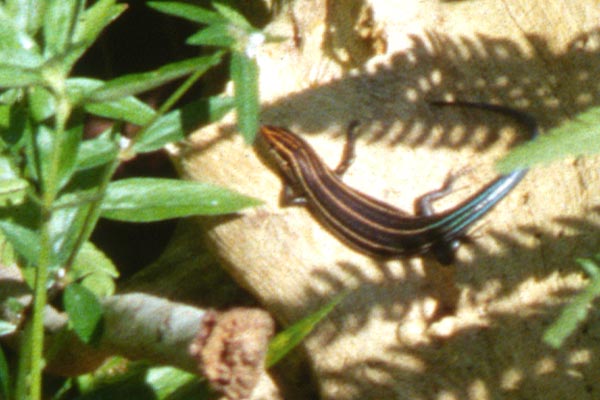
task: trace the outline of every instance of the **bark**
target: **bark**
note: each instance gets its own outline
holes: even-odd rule
[[[585,278],[573,258],[591,255],[599,246],[597,234],[598,160],[563,161],[534,171],[485,218],[472,243],[461,247],[456,264],[445,270],[427,257],[379,262],[357,253],[338,241],[304,208],[280,208],[277,202],[282,185],[280,177],[234,134],[232,119],[199,131],[191,145],[180,150],[180,168],[187,177],[222,184],[265,200],[265,205],[236,218],[203,225],[213,249],[231,275],[284,324],[291,323],[316,310],[341,290],[351,289],[351,294],[304,343],[323,399],[378,399],[595,398],[599,396],[597,322],[592,319],[560,351],[553,351],[540,341],[545,328],[556,318],[567,296],[584,286]],[[362,121],[356,160],[345,179],[349,185],[410,211],[414,198],[439,186],[448,172],[473,167],[463,182],[466,188],[439,205],[439,210],[457,202],[495,176],[489,165],[523,137],[523,132],[504,118],[472,110],[434,109],[426,101],[444,98],[501,103],[518,107],[534,115],[546,129],[599,102],[597,78],[600,67],[600,10],[594,0],[521,2],[516,0],[446,1],[373,1],[291,2],[268,27],[272,33],[289,35],[290,40],[265,46],[258,57],[264,123],[285,126],[306,137],[330,165],[337,163],[343,145],[342,134],[353,119]]]
[[[228,400],[259,399],[272,399],[278,393],[265,372],[265,357],[269,341],[274,333],[274,321],[268,313],[261,309],[239,307],[220,312],[211,309],[207,310],[172,301],[145,293],[131,292],[102,299],[103,314],[102,325],[93,344],[89,345],[82,342],[73,331],[67,329],[68,316],[47,304],[44,314],[44,326],[46,330],[45,371],[56,375],[75,376],[94,370],[110,356],[119,355],[132,360],[145,360],[154,364],[175,366],[204,378]],[[5,305],[7,298],[18,299],[25,308],[30,306],[32,295],[16,266],[1,266],[0,271],[0,313],[5,320],[19,321]],[[12,337],[4,339],[15,346],[19,338],[17,332]]]

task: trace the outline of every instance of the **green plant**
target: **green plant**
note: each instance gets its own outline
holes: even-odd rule
[[[110,182],[119,162],[184,138],[189,128],[217,120],[235,105],[240,127],[247,141],[251,141],[257,129],[258,114],[257,67],[251,56],[251,38],[261,37],[235,10],[216,4],[217,12],[195,8],[193,14],[198,22],[209,23],[210,40],[196,38],[197,43],[218,45],[213,54],[171,63],[152,71],[122,76],[109,81],[70,76],[74,64],[94,42],[107,25],[125,11],[126,6],[113,0],[101,0],[91,3],[74,0],[10,0],[0,4],[0,132],[0,230],[4,238],[3,264],[17,263],[34,293],[31,317],[25,320],[20,349],[18,374],[11,374],[0,350],[0,393],[2,398],[41,398],[41,372],[44,366],[43,351],[44,336],[43,313],[49,290],[64,287],[63,303],[70,318],[70,326],[87,344],[93,341],[103,314],[99,297],[112,294],[117,268],[87,240],[100,217],[134,222],[159,220],[200,214],[209,215],[229,213],[257,204],[257,200],[212,185],[164,179],[134,178]],[[210,68],[219,64],[227,51],[232,54],[232,73],[236,89],[235,98],[219,97],[198,100],[178,109],[171,108],[188,88]],[[185,76],[189,76],[156,111],[138,99],[136,95]],[[84,118],[87,113],[113,119],[116,123],[95,139],[83,141]],[[133,138],[125,138],[118,130],[125,121],[142,127]],[[1,327],[4,335],[18,329],[17,322],[3,321]],[[183,6],[172,3],[153,3],[154,7],[175,10]]]
[[[525,144],[514,150],[498,163],[499,171],[505,173],[518,168],[529,167],[548,163],[568,157],[597,154],[600,150],[600,127],[600,108],[594,107],[581,113],[571,120],[557,127],[550,130],[544,135],[534,141]],[[600,275],[598,267],[598,257],[594,259],[578,259],[577,261],[583,268],[590,278],[588,286],[580,293],[575,296],[571,303],[566,305],[561,314],[551,326],[546,329],[543,339],[546,343],[556,348],[560,347],[568,336],[572,334],[587,315],[593,301],[600,296]]]

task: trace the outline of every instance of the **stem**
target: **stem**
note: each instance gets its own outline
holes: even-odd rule
[[[53,213],[52,208],[59,190],[58,173],[60,167],[61,153],[63,149],[62,145],[66,133],[65,128],[71,109],[64,91],[56,90],[55,95],[57,109],[54,135],[56,135],[52,150],[51,158],[47,178],[43,187],[41,210],[40,245],[40,252],[36,270],[30,342],[30,360],[29,364],[31,368],[29,377],[30,387],[29,391],[31,400],[41,399],[42,391],[42,371],[44,367],[43,351],[44,347],[44,337],[43,314],[47,299],[46,286],[50,269],[53,263],[53,254],[51,233],[49,224]]]
[[[41,398],[41,378],[43,366],[43,347],[44,339],[43,312],[46,302],[47,295],[46,290],[46,284],[48,276],[48,270],[51,263],[51,244],[48,223],[50,215],[48,214],[43,222],[41,236],[41,250],[38,265],[36,271],[36,275],[34,293],[33,316],[32,316],[30,341],[31,345],[30,358],[30,364],[31,368],[30,375],[30,399],[36,400]]]
[[[163,104],[158,110],[157,114],[162,115],[169,111],[172,107],[189,89],[204,73],[206,71],[196,71],[183,82]]]
[[[141,137],[147,128],[153,125],[154,122],[161,116],[168,112],[173,106],[190,88],[199,78],[203,76],[206,71],[204,70],[200,70],[195,72],[184,81],[163,104],[157,111],[154,117],[132,137],[128,147],[130,150],[134,146],[139,137]],[[128,153],[126,149],[124,153]]]
[[[104,175],[96,193],[94,195],[96,198],[91,204],[86,215],[85,220],[74,245],[73,250],[70,255],[65,264],[68,268],[71,266],[84,243],[86,242],[95,226],[100,214],[101,208],[101,204],[108,186],[114,173],[118,167],[120,163],[119,159],[115,157],[107,166]]]

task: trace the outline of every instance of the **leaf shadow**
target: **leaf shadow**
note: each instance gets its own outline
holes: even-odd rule
[[[411,37],[412,47],[377,66],[322,84],[314,85],[263,106],[262,122],[291,128],[306,135],[338,131],[357,118],[367,126],[368,141],[397,146],[458,149],[468,147],[482,151],[496,142],[508,121],[485,114],[478,118],[463,110],[439,112],[427,103],[431,100],[454,98],[467,101],[493,102],[517,107],[535,116],[544,128],[552,127],[590,107],[600,104],[600,84],[595,78],[600,72],[600,50],[587,44],[600,38],[600,29],[576,36],[564,52],[556,54],[543,37],[531,34],[526,38],[535,50],[534,56],[525,53],[520,46],[508,39],[480,35],[475,39],[463,37],[453,38],[434,32]],[[354,388],[366,398],[374,398],[374,392],[381,391],[380,398],[405,397],[435,398],[444,391],[458,398],[468,398],[480,387],[495,395],[525,397],[539,391],[555,392],[554,398],[589,396],[600,391],[600,384],[593,374],[597,370],[600,350],[597,338],[584,343],[587,356],[576,362],[572,356],[581,350],[582,332],[576,333],[563,349],[553,351],[540,342],[544,329],[561,311],[560,300],[568,299],[574,291],[568,288],[557,288],[551,302],[530,303],[526,309],[485,312],[486,325],[462,328],[448,337],[428,338],[417,344],[407,345],[398,340],[396,345],[381,349],[381,357],[373,355],[360,362],[347,361],[342,369],[319,371],[319,376]],[[474,296],[492,283],[496,286],[491,301],[514,296],[529,282],[581,273],[572,257],[590,255],[599,247],[597,210],[584,218],[557,219],[553,222],[572,232],[567,236],[556,237],[551,231],[531,225],[520,226],[517,233],[535,241],[538,247],[526,247],[510,233],[494,231],[487,232],[500,247],[493,255],[475,243],[470,246],[471,257],[461,265],[451,285]],[[349,280],[359,283],[345,301],[356,307],[341,307],[345,313],[334,312],[328,320],[335,326],[321,342],[324,347],[345,335],[362,331],[373,317],[399,322],[406,318],[412,306],[430,297],[447,308],[439,318],[451,315],[456,305],[456,293],[440,293],[430,277],[439,271],[431,261],[425,261],[425,276],[408,260],[403,263],[403,278],[399,280],[386,263],[377,263],[381,274],[378,278],[369,277],[358,264],[319,265],[313,272],[314,283],[305,287],[305,296],[313,304],[324,304],[334,294],[346,288]],[[516,255],[527,262],[518,270],[507,270],[505,260]],[[310,314],[303,303],[289,315]],[[586,324],[592,327],[598,324],[598,314],[588,317]],[[221,132],[228,137],[235,128],[231,125],[221,127]],[[324,285],[330,289],[326,295],[316,288]],[[413,366],[396,361],[409,357]],[[276,309],[295,306],[275,304]],[[403,285],[400,292],[394,285]]]
[[[503,396],[519,393],[523,396],[545,389],[562,393],[600,393],[600,386],[594,378],[600,356],[599,312],[592,312],[561,349],[553,350],[542,342],[544,331],[560,314],[564,302],[569,301],[576,292],[574,288],[557,283],[570,275],[585,274],[574,261],[559,266],[526,264],[516,271],[501,262],[515,252],[523,259],[535,259],[540,255],[537,248],[522,248],[508,236],[495,232],[502,242],[502,250],[497,254],[489,254],[475,243],[472,261],[460,266],[463,272],[455,274],[456,280],[445,284],[471,296],[472,303],[494,281],[494,289],[481,306],[484,314],[480,324],[463,326],[448,336],[436,334],[428,329],[436,324],[462,317],[453,314],[456,304],[445,305],[448,295],[440,292],[431,275],[444,268],[426,259],[425,277],[415,269],[412,260],[403,261],[404,275],[400,280],[385,262],[377,263],[382,274],[374,279],[358,264],[341,263],[333,266],[321,266],[313,271],[314,285],[305,287],[305,297],[315,304],[328,302],[331,294],[345,290],[349,281],[358,282],[339,308],[328,317],[328,327],[318,334],[318,346],[325,348],[347,337],[359,336],[375,320],[397,324],[397,330],[405,328],[411,317],[410,312],[429,298],[445,310],[441,315],[431,314],[422,339],[417,343],[407,343],[399,331],[393,345],[381,349],[381,353],[362,356],[350,353],[361,350],[350,346],[343,368],[319,370],[317,375],[331,384],[351,387],[360,398],[390,398],[401,393],[407,398],[418,396],[434,399],[442,392],[452,393],[456,398],[470,398],[473,394],[471,385],[481,385],[487,393]],[[488,310],[486,305],[526,296],[528,283],[552,280],[558,285],[544,297],[504,310],[498,307]],[[598,226],[583,220],[570,219],[559,223],[577,227],[577,234],[547,239],[547,247],[561,249],[573,247]],[[291,313],[310,313],[302,304]],[[536,235],[538,230],[523,226],[523,231],[531,235]],[[594,244],[589,245],[590,253],[600,244],[596,238]],[[468,270],[478,269],[475,280]]]
[[[406,52],[395,56],[384,66],[291,94],[264,107],[263,122],[290,127],[305,134],[317,134],[359,119],[371,126],[369,142],[383,141],[389,145],[424,146],[434,149],[472,146],[481,151],[492,145],[507,122],[487,116],[473,117],[462,110],[444,112],[443,118],[427,104],[428,100],[451,98],[472,101],[493,102],[517,107],[534,115],[544,128],[550,128],[588,108],[600,104],[600,84],[594,79],[600,71],[599,50],[587,45],[600,36],[600,29],[577,35],[563,53],[554,53],[544,38],[533,34],[526,37],[535,50],[535,56],[526,55],[518,45],[507,39],[480,35],[477,39],[453,38],[431,32],[422,37],[411,36],[413,47]],[[594,377],[600,358],[600,347],[597,338],[598,313],[593,313],[562,349],[552,350],[540,341],[545,327],[557,318],[562,309],[561,302],[566,301],[576,292],[570,287],[561,287],[552,292],[552,301],[531,303],[524,309],[487,312],[485,325],[462,328],[449,337],[428,339],[416,345],[396,344],[360,361],[347,361],[342,368],[318,371],[320,377],[341,386],[354,388],[358,398],[436,398],[443,392],[470,399],[478,389],[493,397],[518,395],[526,399],[541,391],[553,393],[552,398],[592,398],[600,392],[600,385]],[[551,222],[571,233],[558,236],[548,229],[530,225],[520,226],[517,233],[538,245],[528,248],[511,233],[492,231],[487,233],[500,247],[493,255],[475,243],[469,247],[471,256],[450,284],[474,297],[492,283],[496,286],[490,301],[518,296],[530,283],[554,277],[559,281],[571,275],[584,274],[573,258],[592,255],[600,246],[597,224],[599,209],[581,218],[557,218]],[[324,304],[330,295],[346,288],[348,282],[360,282],[344,302],[353,305],[331,315],[330,322],[334,327],[319,342],[326,347],[345,335],[358,334],[374,318],[402,323],[412,306],[431,296],[439,304],[458,300],[451,291],[442,294],[430,283],[437,270],[433,262],[425,261],[425,276],[415,271],[409,259],[403,263],[405,273],[400,281],[385,263],[377,263],[382,274],[377,278],[369,277],[358,264],[319,265],[312,273],[316,284],[305,287],[305,294],[312,304]],[[507,269],[504,260],[518,255],[524,262],[520,270]],[[446,304],[446,309],[437,319],[452,314],[456,304]],[[472,133],[482,127],[486,127],[484,140]],[[305,305],[299,305],[292,315],[307,313]],[[477,279],[466,270],[478,268]],[[392,285],[406,286],[402,291],[393,290]],[[330,293],[323,295],[323,285],[330,288]],[[436,128],[442,129],[442,135],[433,135]],[[409,357],[414,363],[398,363]],[[352,99],[347,104],[337,99]]]

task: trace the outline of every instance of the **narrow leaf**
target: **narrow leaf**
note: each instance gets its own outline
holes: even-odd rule
[[[0,337],[1,337],[13,334],[16,331],[17,327],[15,324],[4,320],[0,320]],[[2,382],[2,370],[1,372],[2,365],[1,367],[2,360],[0,360],[0,385]],[[0,396],[0,398],[4,398],[2,397]],[[0,350],[1,352],[1,347]]]
[[[51,93],[46,89],[39,86],[30,88],[28,97],[30,109],[30,114],[36,122],[40,122],[54,115],[55,111],[55,100]]]
[[[87,379],[83,376],[78,377],[78,387],[83,394],[76,400],[99,400],[103,399],[120,400],[144,399],[161,400],[208,400],[215,397],[208,387],[207,383],[199,379],[197,375],[169,366],[155,366],[151,367],[146,363],[138,362],[134,363],[112,359]]]
[[[58,191],[68,182],[75,169],[76,161],[76,156],[82,137],[83,126],[80,120],[79,124],[66,131],[59,134],[53,131],[45,125],[40,125],[36,137],[36,141],[39,158],[38,173],[42,178],[45,190],[51,190]]]
[[[60,207],[53,211],[52,217],[48,223],[54,260],[57,265],[62,265],[70,258],[76,244],[78,237],[87,217],[87,213],[91,204],[85,200],[78,203],[74,199],[71,206]],[[59,200],[66,198],[75,198],[78,196],[69,194],[62,196]]]
[[[77,256],[73,265],[73,272],[77,274],[77,278],[90,274],[101,273],[109,276],[113,278],[119,278],[119,272],[111,260],[99,249],[90,242],[86,242]]]
[[[596,263],[596,262],[590,259],[577,259],[577,261],[590,277],[593,280],[599,280],[600,282],[600,269]]]
[[[107,168],[92,168],[79,171],[74,175],[72,180],[67,187],[64,194],[53,204],[54,210],[49,226],[51,235],[52,245],[58,264],[63,264],[74,255],[74,251],[78,251],[78,243],[87,241],[100,215],[100,207],[95,207],[96,202],[102,201],[101,195],[98,191],[98,186],[105,177]]]
[[[36,133],[35,134],[35,141],[33,147],[33,160],[36,164],[36,175],[41,181],[43,188],[47,191],[52,183],[50,181],[50,173],[52,161],[52,153],[54,145],[55,136],[53,131],[45,125],[39,125]]]
[[[19,53],[18,59],[27,52],[36,53],[36,55],[39,51],[37,44],[31,35],[19,26],[21,21],[15,21],[13,15],[7,14],[3,8],[0,8],[0,50],[7,52],[4,54],[14,53],[12,54]],[[9,61],[14,63],[12,57],[2,61]]]
[[[7,240],[15,250],[18,253],[34,266],[38,263],[40,247],[39,235],[34,231],[8,219],[0,220],[0,228]]]
[[[144,92],[157,87],[195,71],[205,71],[220,62],[222,53],[218,53],[208,56],[198,57],[168,64],[156,70],[149,72],[128,75],[109,81],[103,86],[92,93],[89,100],[98,102],[116,100],[120,98]]]
[[[546,331],[543,336],[543,340],[549,345],[555,348],[559,348],[570,335],[575,331],[577,327],[586,317],[591,309],[592,302],[600,296],[600,279],[599,268],[593,260],[585,259],[577,260],[592,278],[590,282],[586,288],[574,297],[572,301],[564,307],[559,317]]]
[[[347,293],[343,292],[334,297],[329,303],[314,313],[304,318],[277,335],[271,340],[267,354],[266,361],[267,369],[274,365],[280,360],[302,341],[315,327],[326,316],[346,297]]]
[[[146,375],[145,380],[146,385],[151,389],[156,399],[173,400],[196,399],[200,400],[209,398],[205,385],[201,384],[197,376],[188,372],[169,366],[154,366],[149,369]]]
[[[17,167],[13,164],[13,160],[11,156],[7,155],[0,155],[0,189],[2,186],[2,180],[8,180],[19,179],[20,172]]]
[[[71,67],[96,40],[104,28],[126,10],[127,6],[123,4],[119,5],[114,5],[114,0],[102,0],[97,2],[90,8],[84,12],[76,26],[72,41],[73,42],[68,51],[63,54],[62,59],[63,66]]]
[[[105,274],[99,273],[96,273],[85,276],[81,281],[81,285],[87,288],[97,296],[103,298],[113,295],[115,293],[116,287],[115,279]]]
[[[217,46],[228,48],[233,47],[236,41],[234,37],[230,33],[230,24],[215,24],[207,27],[194,34],[187,39],[186,43],[190,45]]]
[[[114,294],[115,285],[113,279],[118,277],[119,273],[111,260],[100,250],[90,242],[86,242],[77,256],[70,271],[73,275],[73,279],[77,280],[84,277],[81,284],[100,297],[104,297]]]
[[[11,19],[15,25],[20,30],[34,36],[41,27],[45,8],[46,8],[46,2],[23,0],[7,0],[5,3],[5,8],[8,15],[10,15]]]
[[[166,114],[158,119],[138,137],[134,147],[135,152],[145,152],[154,151],[161,148],[168,143],[183,140],[188,133],[204,125],[217,121],[233,108],[234,104],[233,98],[229,97],[212,97],[208,99],[201,99],[188,104],[179,109]]]
[[[231,67],[231,76],[234,83],[234,88],[238,123],[238,127],[247,143],[253,143],[259,124],[259,110],[258,67],[255,60],[251,59],[240,52],[232,52]]]
[[[193,5],[180,2],[168,2],[150,2],[146,3],[149,7],[164,13],[182,18],[202,24],[210,24],[221,23],[225,20],[222,16],[215,12]]]
[[[132,96],[129,96],[124,98],[113,101],[97,103],[87,103],[85,106],[85,110],[92,114],[111,119],[124,121],[139,125],[145,125],[150,122],[156,113],[149,105]]]
[[[74,42],[81,42],[89,44],[94,43],[102,30],[128,8],[125,4],[115,4],[116,0],[99,0],[86,10],[82,14],[74,34]]]
[[[0,158],[0,189],[2,186],[2,181],[6,180],[19,179],[19,172],[17,168],[13,164],[11,155],[2,155]]]
[[[85,110],[93,114],[111,119],[121,120],[139,125],[144,125],[150,121],[155,115],[155,111],[147,104],[132,96],[123,97],[113,101],[101,102],[90,102],[88,99],[91,93],[105,85],[103,81],[95,79],[85,78],[70,78],[67,82],[67,90],[72,103],[77,104],[84,102],[84,106]]]
[[[550,130],[544,135],[531,142],[526,143],[511,151],[508,155],[498,162],[497,167],[500,172],[506,173],[519,168],[529,167],[539,164],[545,164],[568,157],[575,157],[600,153],[600,106],[589,109],[578,115],[573,119],[557,127]]]
[[[38,70],[28,69],[4,63],[0,65],[0,88],[15,88],[35,85],[41,83],[42,79]]]
[[[81,285],[74,283],[66,286],[63,296],[63,301],[66,311],[69,316],[70,323],[73,329],[76,333],[84,342],[89,344],[99,332],[101,327],[102,315],[102,307],[96,295],[88,289]]]
[[[260,204],[258,200],[209,184],[167,179],[153,178],[131,178],[113,182],[109,185],[104,202],[102,204],[102,216],[111,219],[133,222],[146,222],[197,215],[212,215],[232,213],[247,207]]]
[[[28,71],[34,71],[37,69],[41,68],[44,61],[43,57],[34,51],[18,48],[12,49],[0,49],[0,60],[2,60],[4,65],[11,66],[24,69]]]
[[[74,126],[64,132],[58,147],[55,151],[60,151],[57,179],[58,179],[58,189],[63,188],[68,182],[75,170],[76,163],[78,150],[82,140],[83,132],[83,120],[76,121],[76,117],[74,117]]]
[[[213,2],[213,7],[223,16],[232,23],[237,26],[243,28],[248,31],[250,31],[254,29],[250,23],[246,19],[243,15],[236,10],[223,3]]]
[[[0,141],[3,151],[6,144],[8,144],[4,140],[4,131],[9,127],[10,123],[11,105],[6,104],[2,104],[2,99],[0,99]]]
[[[33,141],[31,131],[31,120],[27,108],[25,104],[20,103],[11,105],[9,112],[8,121],[9,125],[4,129],[0,129],[0,137],[1,141],[7,144],[12,154],[19,154],[25,145],[31,145]],[[33,165],[31,155],[33,155],[32,148],[31,146],[26,149],[26,162],[29,167]]]
[[[50,56],[56,55],[66,51],[68,46],[71,42],[71,36],[76,22],[79,2],[75,0],[48,0],[44,16],[44,26],[43,26],[45,46],[45,55]]]
[[[569,335],[574,332],[578,324],[585,320],[590,308],[590,305],[596,297],[600,296],[600,281],[593,281],[564,308],[559,318],[548,328],[544,334],[543,339],[546,343],[555,348],[559,348]]]
[[[116,158],[119,150],[117,143],[110,136],[110,130],[93,139],[87,140],[82,142],[76,157],[76,169],[78,170],[90,168],[105,164]]]
[[[26,180],[18,178],[12,179],[4,179],[0,180],[0,206],[2,207],[13,206],[18,205],[23,203],[28,187],[28,183]]]
[[[92,92],[103,86],[105,83],[104,81],[97,79],[76,77],[78,78],[68,78],[66,82],[66,89],[70,104],[78,105],[88,98]]]

